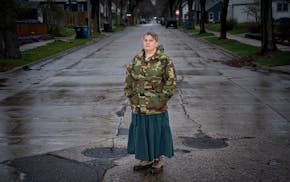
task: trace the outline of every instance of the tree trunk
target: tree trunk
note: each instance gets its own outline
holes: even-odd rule
[[[68,7],[69,12],[72,12],[72,0],[69,0],[68,3],[69,4]]]
[[[227,24],[226,26],[227,18],[227,12],[228,8],[229,0],[223,0],[222,6],[221,21],[221,28],[220,35],[220,39],[225,39],[227,38],[226,34],[227,32]]]
[[[277,49],[275,43],[274,44],[273,29],[272,10],[272,1],[270,0],[262,0],[261,3],[261,11],[262,37],[262,54],[272,51]]]
[[[120,0],[120,25],[124,25],[123,15],[124,1],[125,0]]]
[[[18,40],[16,32],[16,4],[15,0],[9,0],[11,1],[7,1],[1,5],[0,10],[0,53],[1,53],[0,57],[15,58],[19,58],[21,57],[21,53],[20,53]]]
[[[92,3],[92,7],[93,21],[93,25],[94,23],[93,30],[95,32],[100,32],[100,16],[99,14],[100,0],[92,0],[91,5]]]
[[[183,16],[182,6],[182,2],[184,1],[180,0],[178,2],[179,18],[178,16],[179,22],[178,20],[179,24],[178,22],[179,26],[181,26],[183,25],[183,19],[182,14]]]
[[[132,25],[134,25],[135,21],[135,20],[137,17],[137,13],[135,9],[137,6],[139,1],[137,0],[129,0],[129,7],[128,9],[131,13],[132,14],[131,19],[129,24]]]
[[[112,5],[112,1],[110,0],[106,0],[106,23],[108,23],[108,28],[109,29],[105,30],[111,32],[112,30],[112,11],[111,9]]]
[[[101,32],[100,29],[100,0],[96,0],[95,15],[96,29],[97,32]]]
[[[193,0],[188,0],[188,18],[189,28],[195,29],[195,23],[193,17],[193,12],[192,8],[193,4]]]
[[[201,15],[200,28],[200,34],[205,33],[206,33],[205,28],[205,17],[206,19],[205,12],[206,14],[205,10],[205,6],[206,0],[200,0],[201,11]]]
[[[168,0],[169,4],[169,11],[171,19],[173,16],[174,18],[173,14],[174,15],[173,11],[173,7],[175,2],[175,0]]]

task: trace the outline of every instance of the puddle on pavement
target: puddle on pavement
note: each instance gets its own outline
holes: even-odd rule
[[[0,104],[5,106],[9,106],[13,105],[14,106],[31,105],[31,104],[33,100],[33,98],[31,92],[21,92],[19,93],[18,93],[1,101]]]
[[[124,135],[128,135],[129,131],[129,129],[125,128],[120,128],[119,127],[117,136]]]
[[[174,152],[177,153],[185,154],[186,153],[190,153],[191,151],[183,149],[175,149]]]
[[[0,87],[5,87],[6,85],[5,84],[7,80],[8,79],[3,79],[5,78],[1,79],[0,80]]]
[[[122,108],[118,111],[117,110],[116,114],[118,117],[123,117],[126,111],[127,104],[123,104]]]
[[[118,158],[123,157],[127,155],[127,149],[121,148],[91,148],[93,149],[88,149],[83,152],[83,156],[84,155],[88,157],[101,158]]]
[[[228,146],[227,142],[225,142],[229,139],[223,138],[213,138],[209,136],[202,133],[200,133],[195,136],[196,137],[179,137],[183,139],[183,144],[188,147],[200,149],[210,149],[223,148]]]

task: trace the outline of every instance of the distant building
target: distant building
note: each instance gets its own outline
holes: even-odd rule
[[[215,4],[211,7],[207,9],[207,21],[210,23],[215,23],[220,22],[221,16],[222,7],[222,3],[221,1],[217,1],[216,4]]]
[[[273,18],[276,19],[287,17],[290,18],[290,2],[287,3],[285,0],[284,1],[282,0],[272,0],[272,10]]]
[[[249,14],[247,9],[248,9],[249,6],[255,6],[255,4],[256,0],[231,0],[229,1],[228,14],[228,19],[234,19],[238,22],[251,22],[255,21],[255,17]],[[274,19],[278,19],[282,17],[290,17],[290,6],[288,1],[288,3],[284,0],[272,0],[272,15]],[[260,7],[257,8],[260,9]]]
[[[71,11],[74,12],[80,12],[87,11],[87,0],[71,0]],[[69,9],[69,0],[53,0],[53,2],[57,4],[64,9],[64,10]],[[45,0],[28,0],[29,2],[33,2],[44,3],[47,1]]]

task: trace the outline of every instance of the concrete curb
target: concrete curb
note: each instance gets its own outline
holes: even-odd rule
[[[7,71],[1,73],[12,73],[20,70],[25,68],[26,67],[28,68],[32,66],[40,63],[43,62],[47,61],[51,59],[48,63],[52,61],[56,58],[59,58],[69,54],[77,50],[91,45],[98,42],[104,38],[105,37],[111,35],[104,35],[104,36],[100,38],[94,39],[84,44],[74,47],[68,49],[52,55],[35,61],[31,62],[30,63],[19,66]]]

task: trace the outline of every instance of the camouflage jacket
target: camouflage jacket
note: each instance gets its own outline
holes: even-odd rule
[[[154,55],[149,60],[145,61],[145,56],[144,49],[136,55],[132,61],[127,67],[125,85],[125,95],[129,98],[131,106],[132,112],[136,113],[139,111],[143,114],[156,114],[167,111],[167,101],[171,98],[174,93],[176,85],[176,77],[174,65],[172,61],[166,56],[162,50],[158,49]]]

